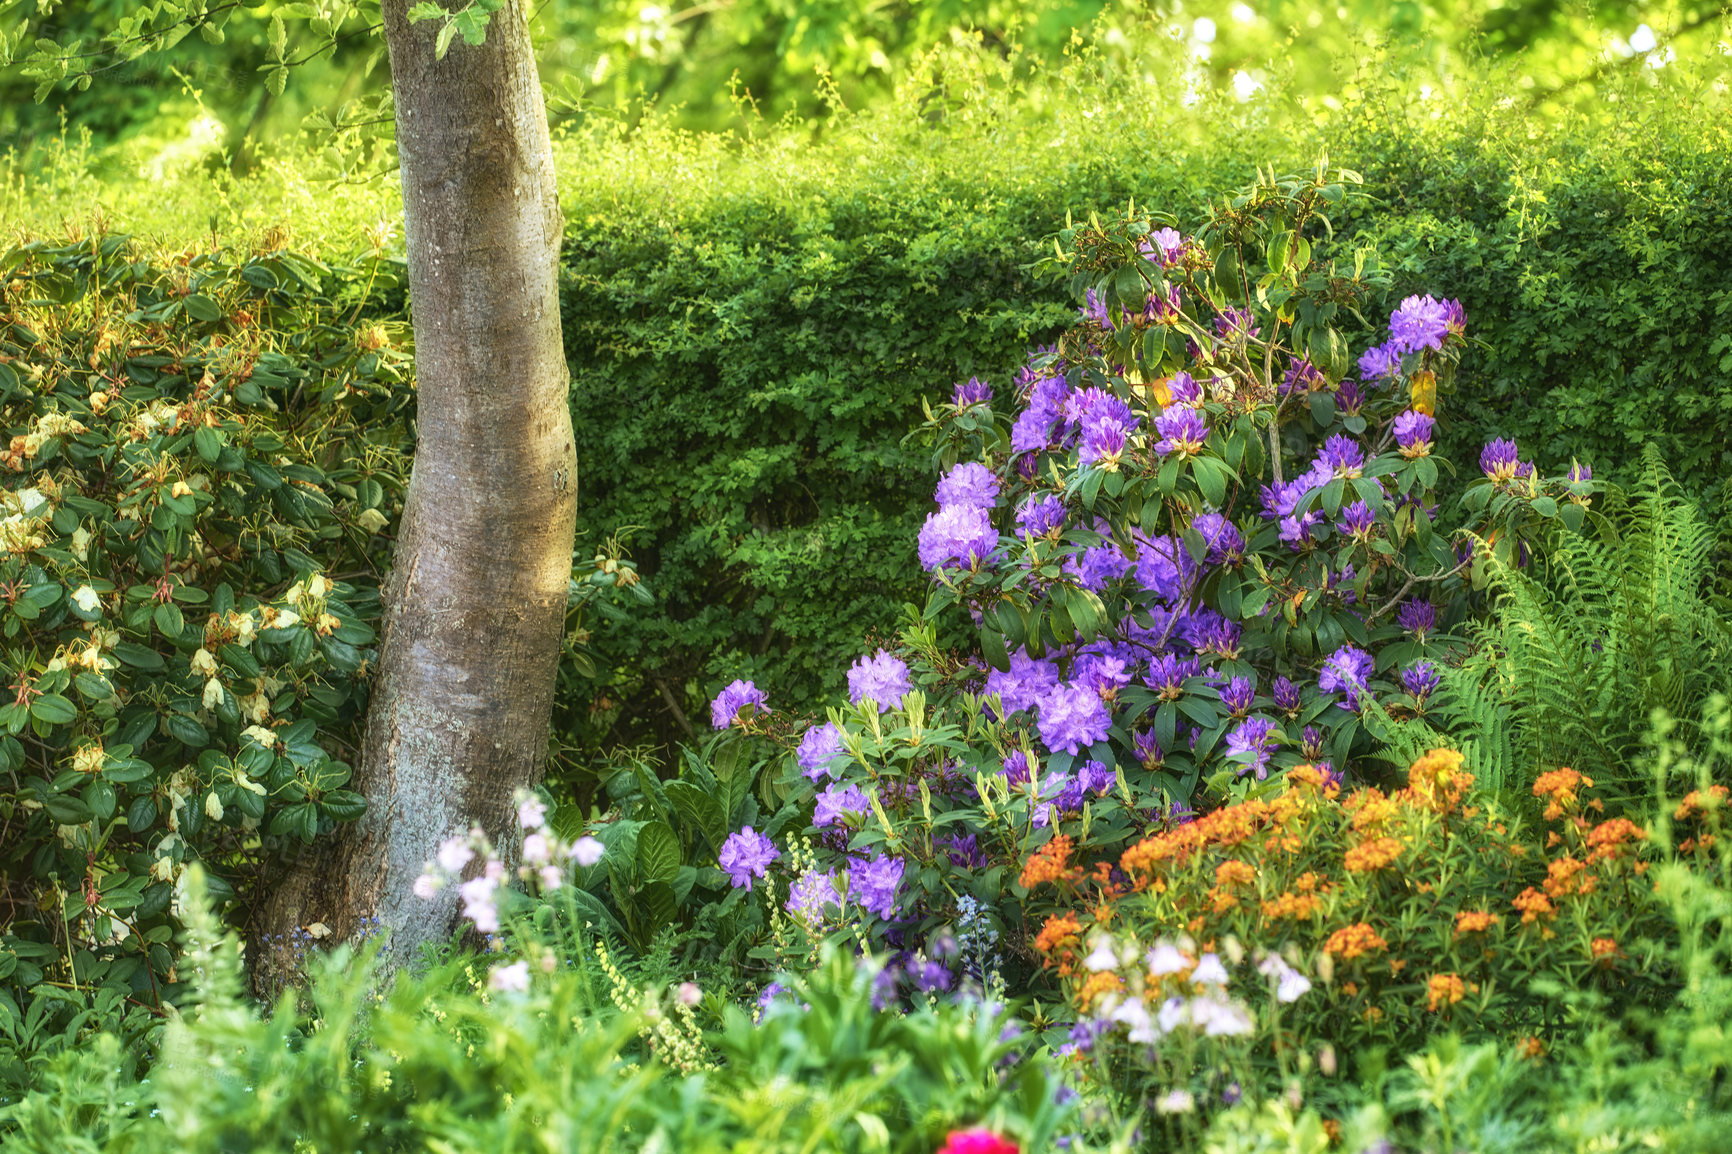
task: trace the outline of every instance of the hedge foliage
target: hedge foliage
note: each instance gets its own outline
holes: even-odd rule
[[[727,676],[752,675],[779,707],[801,707],[837,690],[838,670],[922,588],[912,543],[936,473],[902,436],[954,382],[978,374],[1003,391],[1026,346],[1043,342],[1074,313],[1062,285],[1032,273],[1067,214],[1143,202],[1194,223],[1203,198],[1240,187],[1256,162],[1304,167],[1321,152],[1363,173],[1376,203],[1337,226],[1341,246],[1374,245],[1399,271],[1397,288],[1460,298],[1478,338],[1440,412],[1442,451],[1468,462],[1491,435],[1514,435],[1550,469],[1578,456],[1612,479],[1638,464],[1637,444],[1656,439],[1686,487],[1711,489],[1727,462],[1732,389],[1732,163],[1727,127],[1708,114],[1726,95],[1680,75],[1669,90],[1607,80],[1609,103],[1544,119],[1504,99],[1487,76],[1426,101],[1369,84],[1328,119],[1305,124],[1261,102],[1159,100],[1147,81],[1080,65],[1043,88],[1009,83],[986,63],[954,56],[940,82],[891,108],[838,119],[818,146],[797,147],[773,132],[731,149],[712,139],[647,130],[567,168],[566,333],[584,488],[579,534],[596,541],[623,526],[662,607],[613,634],[617,681],[592,698],[569,698],[568,733],[663,741],[682,737],[662,690],[690,717]]]

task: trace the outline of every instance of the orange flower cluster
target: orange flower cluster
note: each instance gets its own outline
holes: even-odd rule
[[[1626,818],[1616,818],[1596,826],[1588,832],[1586,841],[1591,850],[1587,860],[1590,864],[1618,856],[1621,847],[1634,842],[1644,840],[1648,837],[1647,832]]]
[[[1261,902],[1261,911],[1265,920],[1273,921],[1285,918],[1304,920],[1314,917],[1320,911],[1322,903],[1316,894],[1284,892],[1275,898]]]
[[[1486,931],[1496,925],[1501,920],[1498,915],[1483,911],[1462,910],[1458,913],[1454,932],[1459,935]]]
[[[1378,935],[1369,924],[1360,922],[1336,931],[1328,938],[1324,946],[1324,953],[1350,960],[1370,952],[1387,948],[1388,943]]]
[[[1452,1005],[1462,1001],[1466,992],[1465,986],[1461,978],[1455,973],[1440,973],[1430,976],[1427,983],[1428,1010],[1435,1012],[1445,1003]]]
[[[1381,869],[1395,861],[1405,848],[1402,842],[1392,837],[1381,837],[1370,840],[1348,849],[1344,856],[1345,868],[1351,872],[1369,872]]]
[[[1042,883],[1072,881],[1081,877],[1081,871],[1069,865],[1068,861],[1073,843],[1069,835],[1059,834],[1032,854],[1024,866],[1018,882],[1025,888],[1031,890]]]
[[[1581,876],[1586,869],[1586,863],[1567,855],[1551,862],[1548,867],[1546,880],[1543,884],[1546,893],[1553,899],[1579,893],[1583,894],[1592,893],[1598,880],[1591,875],[1585,877]]]
[[[1546,895],[1530,885],[1512,901],[1512,905],[1523,913],[1522,924],[1530,924],[1543,914],[1549,916],[1555,912],[1555,907]]]
[[[1591,788],[1594,784],[1593,780],[1568,767],[1563,767],[1539,775],[1532,788],[1533,796],[1550,798],[1543,815],[1546,821],[1557,820],[1567,812],[1575,810],[1579,804],[1578,791],[1582,788]]]
[[[1049,916],[1034,941],[1034,946],[1037,951],[1048,954],[1061,947],[1076,944],[1080,939],[1082,927],[1074,915],[1067,913],[1062,915]]]
[[[1720,785],[1714,785],[1705,790],[1693,790],[1686,794],[1674,814],[1674,820],[1682,821],[1724,807],[1728,799],[1728,788]]]

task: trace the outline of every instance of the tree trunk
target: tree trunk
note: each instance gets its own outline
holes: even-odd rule
[[[412,896],[411,885],[442,839],[479,824],[497,841],[508,835],[514,792],[532,784],[543,767],[566,603],[575,525],[576,475],[556,284],[562,227],[545,111],[523,11],[515,0],[494,14],[482,46],[453,41],[445,60],[434,59],[438,20],[409,25],[407,0],[386,0],[382,6],[395,101],[418,383],[418,445],[391,573],[386,581],[381,649],[355,787],[368,799],[368,813],[297,863],[270,898],[254,953],[261,988],[278,987],[292,963],[286,943],[293,929],[322,921],[340,941],[371,920],[390,933],[394,962],[411,960],[422,944],[446,939],[455,925],[456,895],[449,886],[431,903]]]

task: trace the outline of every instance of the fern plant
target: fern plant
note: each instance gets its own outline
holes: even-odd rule
[[[1732,693],[1732,625],[1716,603],[1714,573],[1715,530],[1668,472],[1656,447],[1646,448],[1640,478],[1629,493],[1607,485],[1601,509],[1588,515],[1580,532],[1561,531],[1542,553],[1545,559],[1526,570],[1489,555],[1485,567],[1493,597],[1488,618],[1469,630],[1475,646],[1465,661],[1447,670],[1429,720],[1462,742],[1472,742],[1491,785],[1522,786],[1543,769],[1566,764],[1596,778],[1611,797],[1636,798],[1648,787],[1639,765],[1651,714],[1660,709],[1677,720],[1677,738],[1690,747],[1703,741],[1703,708],[1711,695]],[[1412,722],[1390,726],[1387,741],[1412,743],[1427,738]]]

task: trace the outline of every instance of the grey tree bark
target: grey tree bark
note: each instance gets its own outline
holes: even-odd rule
[[[322,921],[340,941],[370,918],[390,932],[394,961],[410,960],[423,943],[446,939],[455,924],[456,895],[449,887],[430,903],[412,896],[411,885],[442,839],[478,823],[497,839],[511,824],[513,793],[535,781],[543,767],[566,602],[575,525],[576,467],[556,288],[562,225],[544,105],[522,7],[514,0],[494,15],[482,46],[455,41],[443,61],[434,59],[437,22],[408,23],[409,0],[385,0],[382,6],[396,112],[418,383],[418,444],[393,564],[385,587],[381,653],[355,787],[369,800],[368,813],[296,865],[272,895],[255,942],[255,975],[267,990],[280,983],[290,962],[282,943],[289,930]]]

